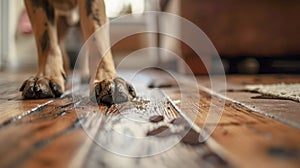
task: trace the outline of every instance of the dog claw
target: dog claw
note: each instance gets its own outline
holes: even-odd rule
[[[61,87],[58,86],[55,82],[51,81],[50,84],[50,89],[51,87],[53,94],[54,92],[55,97],[57,97],[61,96],[61,95],[63,92],[61,88]]]

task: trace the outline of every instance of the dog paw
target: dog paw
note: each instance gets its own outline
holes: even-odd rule
[[[20,88],[21,93],[22,91],[22,96],[26,99],[34,99],[49,98],[53,98],[61,96],[63,92],[63,86],[59,85],[54,79],[50,79],[46,77],[31,77],[25,81]]]
[[[95,83],[95,95],[91,95],[91,96],[95,96],[93,100],[96,100],[98,104],[102,104],[110,106],[113,104],[117,104],[126,102],[131,100],[136,97],[136,93],[132,85],[127,82],[123,79],[119,77],[116,78],[112,80],[104,80],[100,82]]]

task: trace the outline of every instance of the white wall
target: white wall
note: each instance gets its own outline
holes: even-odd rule
[[[3,55],[2,50],[3,52],[2,45],[2,39],[1,41],[2,37],[2,29],[3,29],[1,25],[0,26],[0,68],[1,70],[3,65],[2,64],[2,56],[3,58],[2,53]],[[0,1],[0,24],[3,24],[3,17],[2,19],[3,13],[2,15],[3,9],[2,8],[3,4],[2,6],[3,1]]]
[[[18,68],[21,63],[21,62],[18,58],[18,54],[16,44],[16,32],[19,16],[24,5],[22,0],[1,0],[0,5],[1,3],[1,12],[0,10],[1,16],[0,15],[1,21],[1,35],[0,39],[1,51],[0,49],[1,55],[1,67],[8,70],[14,70],[18,69]]]

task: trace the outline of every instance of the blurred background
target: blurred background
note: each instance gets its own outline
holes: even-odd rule
[[[132,30],[141,31],[165,29],[181,34],[184,28],[180,23],[160,17],[148,17],[142,13],[149,11],[165,11],[179,15],[191,21],[204,31],[214,45],[221,56],[225,71],[229,74],[293,73],[300,73],[300,24],[299,20],[300,12],[300,1],[294,0],[254,0],[250,1],[242,0],[232,0],[222,1],[212,0],[208,1],[202,0],[106,0],[107,14],[112,20],[117,17],[128,14],[135,14],[125,19],[119,19],[111,23],[111,38],[120,33]],[[0,0],[0,64],[1,70],[18,71],[26,69],[35,69],[37,60],[35,43],[32,33],[26,31],[26,23],[21,30],[22,24],[26,18],[23,1],[17,0]],[[127,55],[133,52],[146,47],[160,47],[165,48],[175,53],[183,58],[188,64],[194,73],[199,74],[205,74],[209,71],[214,71],[214,60],[217,57],[213,55],[210,58],[210,65],[204,68],[202,62],[192,49],[183,43],[173,38],[162,35],[150,33],[135,34],[118,42],[112,49],[115,61],[118,63]],[[142,55],[135,55],[130,62],[123,67],[128,69],[145,65],[150,65],[154,66],[159,64],[171,67],[180,72],[185,73],[186,71],[176,60],[164,53],[155,52],[149,52]],[[71,66],[74,64],[82,43],[78,26],[74,25],[69,30],[66,39],[66,52],[70,56]]]

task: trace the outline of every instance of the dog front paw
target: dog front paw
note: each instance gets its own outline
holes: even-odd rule
[[[57,80],[46,78],[48,77],[31,77],[25,81],[20,88],[21,93],[22,91],[22,96],[26,99],[34,99],[49,98],[53,98],[61,96],[64,90],[64,86],[63,86],[56,81]]]
[[[95,95],[91,95],[91,96],[95,96],[93,100],[96,100],[98,104],[102,104],[110,106],[113,104],[117,104],[126,102],[131,100],[136,97],[136,93],[135,90],[131,84],[127,82],[123,79],[119,77],[117,77],[112,80],[104,80],[100,82],[95,83]]]

